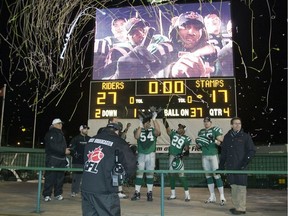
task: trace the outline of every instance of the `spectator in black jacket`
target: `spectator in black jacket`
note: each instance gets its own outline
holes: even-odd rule
[[[244,132],[241,125],[241,119],[237,117],[232,118],[230,123],[232,128],[224,137],[224,139],[221,145],[222,149],[221,154],[219,169],[224,170],[225,168],[228,170],[245,170],[248,164],[254,156],[256,151],[254,144],[250,135]],[[247,183],[247,174],[228,174],[227,177],[228,181],[231,186],[231,192],[232,202],[235,208],[230,209],[231,213],[236,215],[245,214],[246,212],[246,197],[247,189],[246,191]]]
[[[84,150],[85,146],[90,138],[88,134],[89,127],[86,125],[81,125],[79,129],[80,133],[71,140],[69,147],[71,152],[72,160],[72,167],[75,168],[83,168],[84,164]],[[83,172],[73,172],[72,175],[71,195],[71,197],[75,197],[79,192],[80,184],[81,184],[82,176]]]
[[[126,172],[121,172],[125,178],[132,176],[136,170],[136,157],[130,149],[125,140],[119,137],[119,125],[116,123],[109,123],[103,131],[89,139],[88,143],[85,147],[84,158],[84,170],[82,178],[82,212],[83,216],[94,215],[117,216],[121,216],[120,201],[118,194],[118,181],[112,181],[112,173],[115,168],[116,154],[120,164],[122,164],[122,169]]]
[[[118,135],[125,140],[126,139],[126,135],[128,131],[128,130],[131,125],[132,124],[128,123],[126,128],[123,132],[122,130],[123,128],[123,124],[120,122],[119,122],[117,117],[110,117],[108,120],[108,124],[111,123],[117,123],[119,126],[119,131]],[[123,189],[122,185],[119,185],[118,190],[118,194],[119,198],[123,199],[127,199],[128,197],[123,191]],[[97,131],[97,135],[102,132],[103,132],[106,127],[102,127]]]
[[[46,134],[44,139],[46,159],[45,163],[46,167],[51,168],[65,168],[67,163],[66,159],[66,155],[70,154],[69,148],[67,148],[67,144],[64,136],[62,130],[62,126],[63,122],[58,118],[53,120],[48,132]],[[51,201],[51,197],[53,186],[54,188],[54,196],[56,200],[64,200],[62,195],[63,191],[64,175],[64,171],[46,171],[45,176],[44,189],[42,194],[45,202]]]

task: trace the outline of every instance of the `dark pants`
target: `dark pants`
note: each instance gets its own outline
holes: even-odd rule
[[[82,190],[82,215],[85,216],[120,216],[121,214],[120,204],[120,200],[117,193],[107,194],[98,194],[83,192]]]
[[[72,194],[73,192],[75,193],[79,193],[79,190],[82,178],[83,172],[78,172],[74,171],[76,172],[72,172],[72,181],[71,190]],[[75,168],[83,168],[83,164],[72,164],[72,167]]]
[[[63,192],[63,185],[64,181],[65,173],[64,171],[45,171],[45,176],[44,187],[42,195],[45,197],[46,196],[51,196],[53,188],[54,186],[54,195],[55,197],[62,194]],[[51,167],[58,168],[65,168],[65,167],[67,163],[65,158],[62,160],[61,158],[57,158],[52,156],[47,156],[46,159],[46,167],[53,168]]]

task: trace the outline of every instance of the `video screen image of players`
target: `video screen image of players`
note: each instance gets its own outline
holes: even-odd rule
[[[233,65],[232,34],[232,28],[230,8],[230,2],[226,2],[207,3],[179,4],[175,5],[145,6],[101,9],[97,9],[96,13],[93,72],[92,80],[144,79],[163,78],[187,78],[234,77]]]

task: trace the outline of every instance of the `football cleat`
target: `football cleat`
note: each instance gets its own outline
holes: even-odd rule
[[[220,196],[220,206],[224,206],[226,202],[226,200],[224,196]]]
[[[171,196],[166,199],[168,200],[175,200],[176,198],[176,196],[171,195]]]
[[[140,199],[140,192],[135,191],[134,195],[131,197],[131,201],[135,201]]]
[[[215,203],[216,202],[216,198],[215,195],[210,195],[210,198],[209,196],[208,200],[205,201],[205,203]]]
[[[189,202],[190,200],[190,195],[189,194],[185,196],[185,202]]]
[[[152,191],[149,191],[147,194],[147,201],[153,201]]]
[[[122,192],[118,192],[118,195],[120,199],[127,199],[129,197],[121,191]]]

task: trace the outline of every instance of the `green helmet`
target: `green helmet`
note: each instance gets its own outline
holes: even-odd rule
[[[184,165],[182,159],[177,157],[175,157],[172,162],[172,164],[171,164],[173,169],[176,170],[180,170],[183,166]]]

